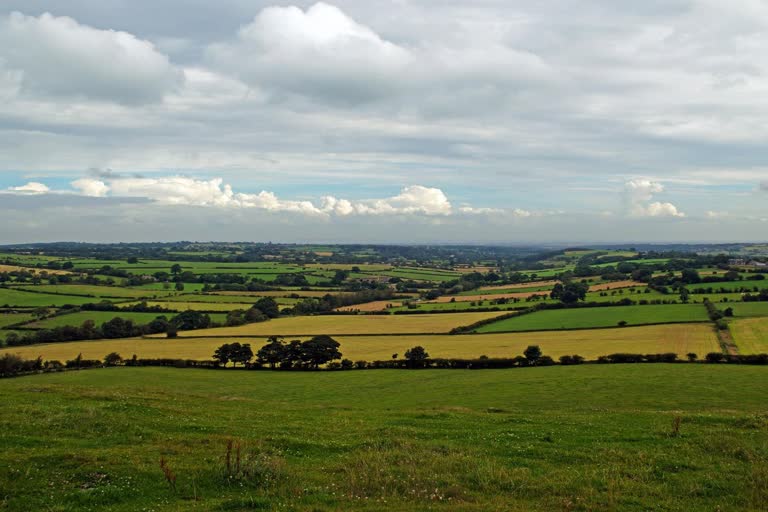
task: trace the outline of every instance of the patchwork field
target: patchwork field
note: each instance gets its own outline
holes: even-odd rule
[[[6,288],[0,288],[0,306],[23,307],[53,307],[62,306],[67,304],[78,305],[94,302],[94,297],[86,297],[62,295],[57,295],[41,293],[36,293]]]
[[[490,371],[373,371],[288,373],[122,368],[51,374],[0,381],[0,400],[5,405],[0,440],[0,489],[14,490],[3,495],[3,509],[14,512],[36,510],[132,512],[142,510],[250,510],[377,511],[434,510],[535,512],[580,510],[763,511],[768,500],[768,434],[764,419],[768,374],[764,366],[656,365],[595,365]],[[225,458],[227,442],[232,440],[243,448],[242,466],[250,471],[246,477],[227,478]],[[176,491],[170,489],[158,467],[161,456],[176,476]],[[670,435],[674,418],[682,419],[680,436]]]
[[[740,354],[749,354],[768,353],[768,318],[759,318],[751,318],[734,320],[729,323],[731,333],[738,349]]]
[[[616,327],[621,320],[630,325],[636,325],[681,322],[705,322],[709,319],[704,305],[694,304],[680,305],[657,305],[602,307],[553,310],[544,310],[498,321],[478,328],[477,332],[481,333],[515,331],[553,330],[560,329],[577,329],[601,327]]]
[[[768,316],[768,302],[733,302],[735,303],[721,304],[717,304],[718,308],[723,309],[729,307],[733,309],[735,317],[745,317]]]
[[[499,316],[498,311],[489,313],[467,313],[424,315],[339,315],[307,316],[280,318],[265,322],[235,327],[191,331],[179,333],[180,336],[245,336],[343,334],[390,334],[413,333],[446,333],[455,327],[466,325],[485,319]]]
[[[170,301],[147,301],[148,306],[157,306],[175,311],[183,311],[188,310],[218,312],[226,312],[238,309],[242,309],[247,310],[253,306],[254,302],[243,303],[221,302],[192,302]],[[120,304],[118,306],[129,306],[137,304],[135,301],[130,303]]]
[[[340,343],[343,356],[353,360],[388,360],[395,352],[401,357],[407,349],[417,345],[423,345],[432,357],[476,358],[482,355],[493,357],[513,357],[521,354],[528,345],[539,344],[545,354],[556,358],[562,355],[578,354],[591,359],[616,352],[647,353],[675,352],[682,358],[690,351],[702,357],[708,352],[719,351],[717,339],[710,324],[673,325],[675,324],[614,329],[585,330],[556,332],[506,333],[475,335],[334,336]],[[179,338],[174,339],[160,338],[139,338],[60,343],[8,348],[1,351],[20,354],[26,357],[64,360],[71,359],[81,352],[85,358],[101,359],[108,353],[115,351],[126,357],[134,355],[146,358],[179,358],[203,360],[210,359],[215,349],[229,340],[218,338]],[[267,341],[263,338],[237,339],[257,349]],[[202,331],[194,331],[195,336]]]
[[[175,294],[179,292],[171,290],[146,290],[113,286],[77,285],[36,285],[34,286],[19,286],[18,289],[27,291],[66,295],[83,295],[95,297],[128,298],[138,298],[154,296],[162,296]]]
[[[114,318],[119,317],[126,320],[130,320],[139,325],[147,324],[159,316],[173,317],[175,313],[152,313],[89,311],[56,316],[24,325],[25,328],[40,329],[48,329],[67,325],[74,326],[79,326],[87,320],[93,320],[97,326]],[[214,322],[226,322],[226,315],[214,313],[209,315]]]

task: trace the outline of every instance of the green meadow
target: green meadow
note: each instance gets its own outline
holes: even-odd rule
[[[0,381],[0,399],[5,406],[0,421],[0,483],[2,511],[89,511],[286,510],[341,511],[437,510],[464,511],[759,511],[768,503],[768,421],[765,398],[768,393],[768,369],[762,366],[658,365],[593,365],[488,371],[439,371],[258,372],[147,368],[116,368],[41,375]]]
[[[692,304],[668,305],[620,306],[550,310],[539,311],[497,321],[478,328],[475,332],[482,333],[498,332],[593,328],[602,327],[615,327],[621,322],[626,322],[626,325],[636,325],[687,322],[704,322],[708,320],[707,312],[703,305]]]

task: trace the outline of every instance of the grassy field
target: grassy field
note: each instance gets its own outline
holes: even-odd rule
[[[117,317],[132,321],[136,324],[141,325],[146,324],[153,320],[159,316],[165,316],[170,319],[174,316],[174,313],[157,313],[98,311],[83,311],[80,312],[52,317],[25,325],[26,328],[43,329],[48,329],[67,325],[72,326],[79,326],[87,320],[92,320],[98,325]],[[226,315],[213,313],[209,315],[214,322],[226,322]]]
[[[79,305],[94,302],[94,297],[85,297],[47,294],[43,293],[35,293],[7,288],[0,288],[0,306],[8,305],[14,307],[55,307],[68,304]]]
[[[614,327],[621,321],[625,321],[629,325],[636,325],[679,322],[706,322],[708,318],[706,310],[703,305],[695,304],[681,305],[620,306],[610,307],[582,308],[540,311],[498,321],[478,328],[476,332],[483,333],[513,331],[524,331],[591,328],[600,327]]]
[[[173,290],[147,290],[110,286],[80,285],[37,285],[33,286],[19,286],[18,289],[55,294],[59,294],[90,295],[94,297],[135,298],[169,295],[177,293]]]
[[[19,323],[31,321],[34,319],[33,315],[26,313],[10,313],[0,312],[0,329]]]
[[[255,302],[241,303],[219,302],[185,302],[163,301],[147,301],[148,306],[157,306],[176,311],[194,310],[198,311],[221,312],[226,312],[238,309],[242,309],[247,310],[253,306]],[[128,306],[138,304],[135,302],[120,304],[120,306]]]
[[[417,345],[423,345],[432,357],[476,358],[482,355],[493,357],[513,357],[521,354],[528,345],[538,344],[546,354],[556,358],[562,355],[578,354],[590,359],[617,352],[645,353],[675,352],[682,358],[691,351],[702,357],[708,352],[719,351],[714,332],[710,324],[664,325],[611,329],[546,332],[465,335],[335,336],[341,345],[342,356],[353,360],[387,360],[396,353],[402,356],[407,349]],[[147,358],[169,357],[201,360],[210,359],[215,349],[229,340],[220,338],[155,338],[145,339],[132,339],[72,342],[9,348],[6,352],[17,353],[29,358],[57,359],[64,361],[82,353],[85,358],[102,359],[108,352],[117,352],[126,357],[136,356]],[[266,342],[265,338],[238,339],[251,344],[255,350]],[[202,331],[193,331],[189,335],[197,335]]]
[[[768,353],[768,318],[753,318],[739,319],[729,322],[729,326],[735,343],[741,354],[749,354]]]
[[[487,511],[751,511],[764,510],[768,497],[768,435],[765,417],[768,371],[762,367],[699,365],[589,365],[585,366],[489,371],[375,371],[328,373],[290,373],[118,368],[44,375],[0,381],[0,400],[5,404],[0,441],[0,481],[4,510],[86,511],[287,510],[338,511],[428,510]],[[228,478],[225,456],[230,439],[242,447],[240,472]],[[158,465],[162,456],[176,476],[175,490],[169,488]],[[682,417],[680,436],[670,435],[674,417]]]
[[[738,302],[740,303],[717,304],[718,309],[724,309],[729,306],[733,309],[735,317],[745,317],[768,316],[768,302]]]
[[[489,313],[467,313],[424,315],[341,315],[307,316],[281,318],[259,323],[236,327],[190,331],[179,336],[252,336],[285,335],[342,334],[387,334],[410,333],[446,333],[455,327],[466,325],[488,318],[499,316],[498,311]]]

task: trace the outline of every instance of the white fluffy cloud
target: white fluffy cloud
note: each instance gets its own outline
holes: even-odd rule
[[[320,2],[303,11],[297,7],[268,7],[261,11],[251,23],[241,28],[234,42],[214,44],[208,49],[208,57],[211,62],[256,84],[314,96],[339,97],[345,96],[349,99],[371,98],[385,92],[387,86],[409,62],[411,58],[408,51],[383,39],[368,27],[358,23],[335,6]]]
[[[99,180],[86,178],[82,178],[71,182],[72,187],[79,191],[83,195],[91,197],[102,197],[106,196],[110,189],[105,183]]]
[[[49,187],[41,183],[37,182],[29,182],[26,184],[21,186],[13,187],[8,187],[7,192],[23,194],[41,194],[46,193],[50,191]]]
[[[102,180],[84,178],[72,182],[72,186],[83,195],[104,197],[108,194],[114,197],[138,197],[148,199],[161,204],[253,208],[277,212],[294,212],[312,215],[390,215],[403,214],[450,215],[453,211],[449,200],[440,189],[414,185],[403,188],[400,194],[388,198],[354,202],[329,196],[324,196],[318,206],[311,202],[279,199],[273,192],[263,191],[256,194],[248,193],[235,193],[229,184],[225,184],[221,178],[203,180],[179,176],[152,178],[133,178],[115,177]]]
[[[101,100],[112,100],[131,104],[159,100],[179,82],[180,74],[170,63],[167,57],[159,52],[151,43],[126,32],[98,29],[83,25],[68,17],[57,17],[47,13],[36,17],[15,12],[0,18],[0,58],[9,72],[15,72],[20,79],[22,91],[44,95],[80,97]]]
[[[626,202],[630,215],[641,217],[685,217],[684,213],[678,210],[676,206],[668,202],[648,202],[653,198],[655,194],[663,192],[664,188],[662,184],[646,179],[633,179],[626,182],[624,187]]]
[[[420,95],[430,90],[436,98],[422,98],[445,106],[443,102],[454,102],[461,93],[484,97],[491,91],[496,95],[502,88],[551,78],[552,72],[541,58],[532,53],[510,47],[496,31],[465,34],[455,40],[429,41],[405,45],[386,40],[371,28],[357,21],[335,6],[319,1],[304,11],[297,7],[269,7],[262,10],[252,22],[242,27],[233,42],[211,44],[207,52],[208,62],[240,77],[257,86],[270,88],[278,95],[288,92],[314,97],[333,103],[352,103],[383,98]],[[467,105],[456,104],[454,109],[464,109]]]

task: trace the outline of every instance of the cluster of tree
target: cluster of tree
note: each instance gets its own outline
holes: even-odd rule
[[[339,350],[340,344],[330,336],[320,335],[305,341],[295,340],[285,343],[281,337],[270,337],[267,343],[256,352],[257,363],[261,365],[267,365],[271,368],[292,369],[316,369],[320,366],[341,358],[342,354]]]
[[[712,302],[705,298],[704,300],[704,304],[707,310],[709,318],[713,321],[720,330],[728,330],[728,325],[724,318],[727,317],[733,317],[734,313],[732,307],[728,307],[723,310],[718,309]]]
[[[589,290],[589,284],[582,282],[565,281],[567,282],[555,284],[550,294],[550,298],[560,301],[565,304],[574,304],[580,301],[584,301]]]
[[[742,296],[742,301],[747,302],[768,301],[768,289],[762,289],[759,293],[755,294],[746,294]]]

